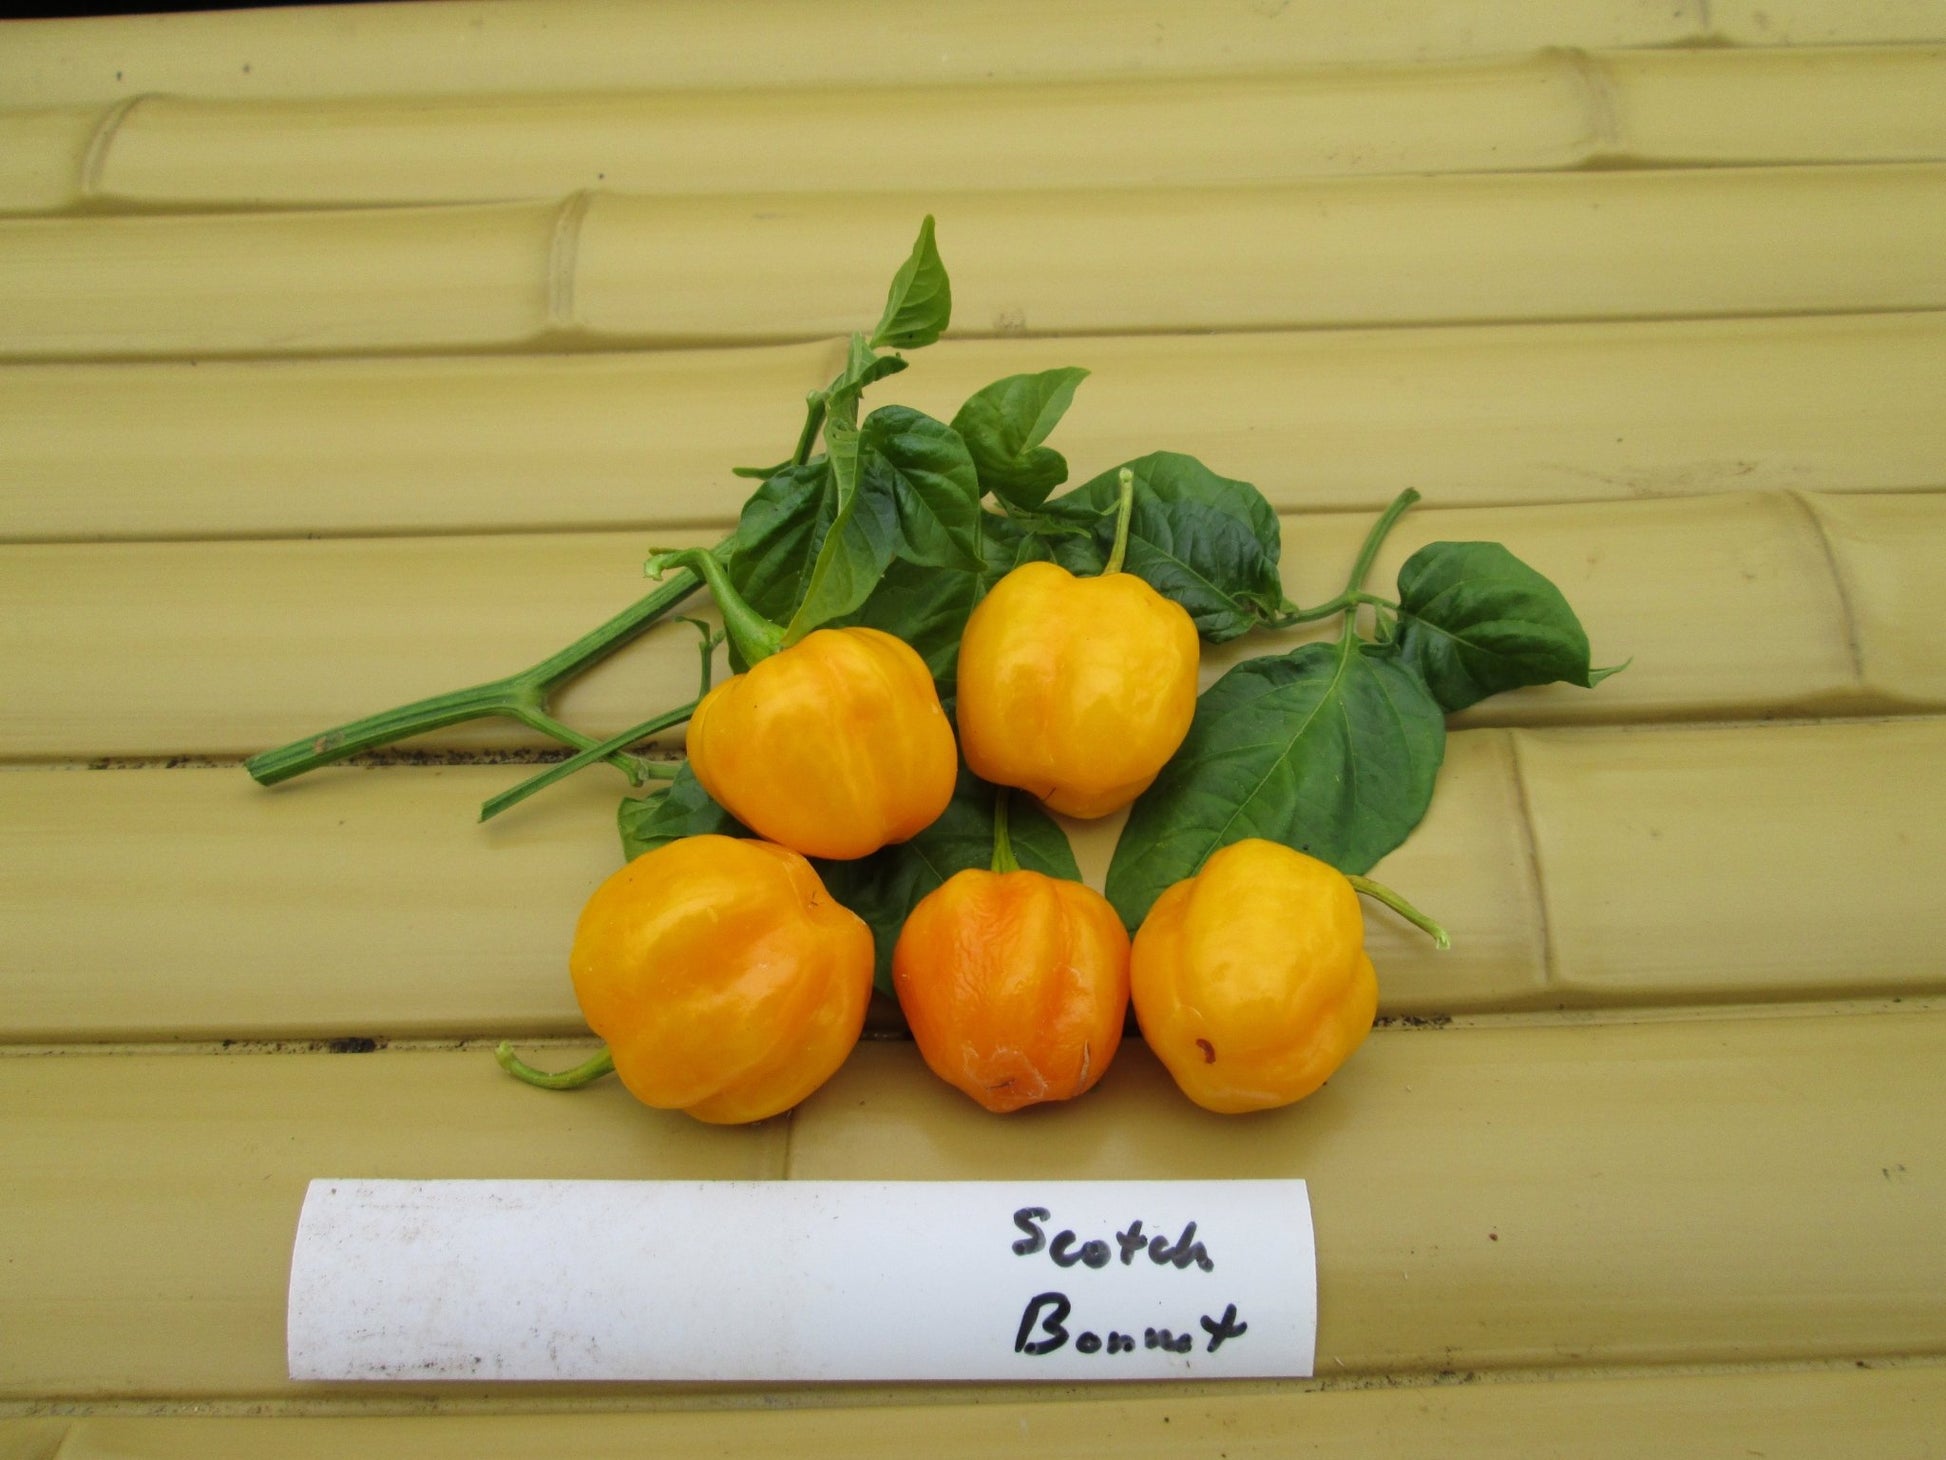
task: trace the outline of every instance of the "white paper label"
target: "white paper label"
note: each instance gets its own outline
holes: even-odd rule
[[[288,1311],[288,1361],[293,1380],[1062,1380],[1306,1376],[1312,1372],[1316,1321],[1315,1251],[1304,1181],[1110,1182],[697,1182],[317,1180],[308,1191],[295,1239]]]

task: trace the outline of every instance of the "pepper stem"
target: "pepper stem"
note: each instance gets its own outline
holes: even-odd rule
[[[502,1069],[520,1081],[539,1088],[551,1090],[572,1090],[581,1088],[612,1072],[614,1068],[612,1053],[605,1047],[600,1053],[583,1063],[568,1070],[556,1073],[545,1072],[528,1065],[515,1054],[510,1042],[503,1041],[496,1048],[495,1057]]]
[[[657,576],[674,568],[686,568],[703,576],[722,615],[727,636],[746,666],[754,664],[783,648],[784,631],[751,608],[731,583],[721,559],[711,550],[692,548],[652,553],[645,566],[647,575]]]
[[[1129,535],[1134,486],[1132,469],[1125,467],[1120,470],[1116,530],[1111,552],[1103,570],[1103,577],[1123,570]]]
[[[1415,907],[1398,893],[1380,883],[1360,875],[1348,874],[1347,879],[1355,891],[1379,901],[1412,923],[1431,937],[1436,949],[1444,951],[1451,947],[1451,937],[1441,925]]]
[[[534,719],[551,692],[562,682],[602,661],[641,635],[702,585],[696,576],[687,572],[671,579],[621,613],[521,673],[480,685],[438,695],[361,718],[259,754],[246,762],[246,769],[259,784],[271,785],[346,758],[449,725],[495,716],[514,718],[581,749],[592,742],[583,737],[562,736],[552,721],[537,725]],[[616,759],[634,781],[640,773],[632,758],[623,756]]]
[[[1010,834],[1010,793],[1007,787],[996,787],[994,809],[994,829],[993,852],[989,869],[996,873],[1008,873],[1021,870],[1012,846]]]

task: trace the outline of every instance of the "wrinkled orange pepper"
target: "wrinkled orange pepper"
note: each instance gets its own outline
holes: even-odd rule
[[[1198,633],[1187,611],[1120,566],[1128,518],[1125,498],[1116,553],[1101,576],[1080,579],[1053,562],[1027,562],[1008,573],[975,608],[964,631],[958,662],[958,721],[961,749],[971,770],[988,781],[1025,790],[1058,812],[1080,818],[1098,818],[1126,806],[1148,787],[1187,734],[1194,713],[1199,655]]]
[[[709,795],[760,836],[812,857],[850,861],[911,837],[937,819],[952,799],[960,754],[930,671],[916,651],[895,636],[870,628],[817,629],[795,642],[742,601],[714,554],[700,549],[658,554],[650,563],[657,570],[678,564],[693,568],[708,581],[731,641],[749,668],[706,693],[689,721],[687,745],[690,768]]]
[[[636,857],[599,886],[581,914],[569,959],[576,997],[591,1028],[607,1042],[615,1070],[632,1094],[649,1106],[682,1110],[707,1123],[740,1123],[764,1119],[802,1102],[840,1067],[859,1037],[872,986],[875,948],[867,924],[832,898],[809,863],[796,852],[769,843],[700,834],[669,843]]]
[[[921,900],[908,916],[894,950],[893,973],[896,994],[922,1056],[932,1071],[992,1112],[1005,1113],[1036,1103],[1074,1098],[1093,1086],[1109,1066],[1122,1038],[1129,993],[1129,938],[1107,899],[1077,882],[1018,868],[1008,836],[1005,792],[996,806],[994,870],[963,869]]]
[[[1197,875],[1174,884],[1157,899],[1132,941],[1130,991],[1144,1038],[1191,1100],[1215,1112],[1236,1113],[1287,1105],[1312,1093],[1355,1051],[1372,1027],[1378,1003],[1374,968],[1365,951],[1360,890],[1376,895],[1432,933],[1441,948],[1447,935],[1389,891],[1363,878],[1350,878],[1323,862],[1271,841],[1249,838],[1213,852]]]
[[[852,860],[909,838],[935,821],[951,800],[958,770],[958,751],[930,673],[920,655],[894,636],[870,628],[820,629],[714,688],[701,702],[687,730],[690,767],[710,795],[757,834],[809,856]]]

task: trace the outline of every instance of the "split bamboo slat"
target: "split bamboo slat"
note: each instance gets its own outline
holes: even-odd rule
[[[113,29],[72,20],[17,26],[0,56],[0,97],[19,107],[110,103],[145,92],[220,98],[378,96],[734,89],[773,86],[947,85],[990,80],[1042,83],[1115,76],[1235,75],[1267,67],[1495,57],[1554,47],[1639,47],[1707,43],[1712,37],[1698,0],[1568,0],[1461,17],[1435,0],[1411,0],[1367,17],[1316,4],[1280,6],[1233,0],[1089,0],[1053,8],[1032,0],[1003,0],[971,10],[950,0],[852,0],[838,18],[783,0],[741,6],[738,25],[727,28],[710,0],[663,0],[645,17],[634,0],[550,0],[546,22],[537,25],[520,0],[460,0],[433,14],[406,2],[285,16],[130,20]],[[1797,44],[1899,43],[1946,37],[1946,20],[1936,2],[1856,7],[1874,13],[1845,18],[1816,0],[1780,0],[1767,6],[1774,27],[1816,14],[1822,34]]]
[[[612,829],[620,779],[606,773],[480,829],[471,825],[477,804],[526,774],[519,766],[341,771],[269,796],[228,766],[108,773],[23,767],[0,773],[0,812],[19,840],[0,849],[0,919],[11,929],[0,967],[11,997],[0,1011],[0,1040],[27,1042],[365,1036],[445,1038],[584,1034],[563,970],[574,911],[621,860]],[[1887,722],[1457,732],[1451,739],[1432,813],[1376,874],[1437,909],[1456,945],[1440,954],[1407,925],[1374,910],[1367,929],[1387,1014],[1866,996],[1946,990],[1936,949],[1946,929],[1930,883],[1898,869],[1941,864],[1946,838],[1935,812],[1946,791],[1946,720],[1928,717]],[[1069,828],[1085,877],[1099,887],[1120,821]],[[210,903],[230,905],[219,932],[208,921]],[[117,854],[102,857],[103,826]]]
[[[650,546],[682,545],[637,533],[0,545],[0,655],[22,666],[0,714],[0,754],[46,760],[193,754],[242,757],[397,703],[517,672],[620,611],[647,590],[639,568]],[[1598,664],[1633,662],[1594,693],[1562,684],[1499,696],[1460,716],[1459,724],[1551,723],[1811,712],[1871,713],[1946,705],[1946,688],[1926,611],[1938,611],[1940,588],[1923,570],[1946,553],[1946,494],[1838,498],[1858,533],[1825,535],[1811,498],[1788,493],[1744,493],[1695,498],[1410,512],[1380,554],[1372,582],[1390,583],[1407,554],[1434,540],[1499,540],[1558,583],[1588,630]],[[699,679],[695,630],[671,622],[560,693],[560,714],[590,734],[610,735],[694,697]],[[1372,513],[1284,517],[1286,593],[1299,604],[1319,604],[1340,590]],[[543,744],[531,730],[477,721],[427,736],[425,746],[489,748]],[[1204,655],[1205,682],[1238,660],[1295,646],[1302,633],[1247,636]],[[1904,569],[1907,602],[1847,601],[1847,581],[1884,565]],[[102,672],[102,647],[126,656],[113,675]],[[678,535],[690,543],[715,541],[724,526]]]
[[[1370,1456],[1381,1442],[1404,1454],[1436,1453],[1454,1460],[1498,1460],[1521,1449],[1555,1449],[1592,1460],[1631,1460],[1642,1453],[1725,1452],[1754,1447],[1775,1460],[1812,1460],[1857,1448],[1881,1455],[1906,1453],[1936,1411],[1946,1374],[1939,1367],[1862,1364],[1856,1368],[1643,1376],[1331,1389],[1305,1395],[1301,1436],[1294,1435],[1290,1402],[1248,1386],[1138,1396],[1089,1394],[1058,1405],[995,1394],[943,1396],[939,1403],[781,1409],[770,1405],[729,1408],[711,1398],[630,1414],[558,1410],[545,1416],[508,1414],[329,1418],[81,1418],[0,1422],[0,1453],[8,1460],[47,1460],[58,1446],[62,1460],[189,1460],[247,1449],[264,1460],[329,1460],[359,1443],[405,1460],[467,1460],[497,1445],[530,1451],[563,1444],[590,1460],[621,1460],[652,1444],[689,1454],[719,1443],[755,1460],[791,1460],[901,1452],[917,1442],[944,1460],[982,1460],[1028,1438],[1051,1453],[1121,1455],[1212,1452],[1243,1460],[1302,1454],[1327,1460]]]
[[[1925,161],[1946,158],[1946,51],[1909,47],[1791,51],[1547,52],[1486,61],[1070,83],[833,87],[576,95],[221,101],[143,95],[102,108],[65,197],[45,202],[45,167],[30,191],[0,193],[0,207],[17,210],[90,201],[142,206],[318,206],[552,198],[590,188],[664,194],[845,192],[865,177],[876,191],[933,194],[944,176],[959,190],[1267,184],[1314,175],[1529,171],[1628,161],[1685,164]],[[36,136],[61,111],[0,114],[0,132]]]
[[[0,23],[0,949],[0,1460],[488,1453],[989,1454],[1932,1455],[1946,1426],[1946,814],[1946,0],[1563,0],[1479,8],[1286,0],[754,0],[729,12],[704,0],[453,0]],[[241,758],[367,712],[521,669],[639,598],[649,549],[717,541],[750,489],[729,468],[780,459],[929,212],[953,278],[955,329],[872,393],[945,418],[995,377],[1074,364],[1091,371],[1054,440],[1079,480],[1158,448],[1256,483],[1282,517],[1285,591],[1305,605],[1334,596],[1376,511],[1407,486],[1423,493],[1376,561],[1375,589],[1430,540],[1498,540],[1560,584],[1613,679],[1509,693],[1455,716],[1429,816],[1375,871],[1453,931],[1447,953],[1375,906],[1366,915],[1383,1016],[1359,1055],[1300,1106],[1239,1120],[1196,1110],[1135,1038],[1088,1099],[995,1120],[926,1073],[888,1000],[834,1082],[784,1117],[727,1129],[640,1107],[613,1081],[557,1097],[507,1081],[489,1051],[504,1036],[563,1066],[592,1048],[564,972],[573,913],[617,863],[618,774],[595,767],[481,827],[478,804],[530,774],[549,743],[508,724],[463,725],[266,792]],[[304,1184],[326,1176],[752,1180],[1305,1177],[1317,1220],[1320,1316],[1315,1380],[1149,1386],[293,1385],[284,1371],[285,1281]],[[696,693],[696,631],[667,624],[556,697],[561,719],[605,735]],[[1066,825],[1084,878],[1099,887],[1124,821]],[[1202,677],[1329,632],[1316,626],[1208,649]]]
[[[954,259],[955,329],[963,336],[1083,334],[1931,309],[1946,305],[1946,163],[1836,167],[1681,169],[1326,180],[1278,187],[958,194],[940,245]],[[40,359],[517,349],[572,342],[659,347],[807,339],[840,334],[859,324],[860,302],[882,298],[887,260],[903,257],[925,202],[897,193],[660,197],[593,191],[555,202],[343,210],[0,220],[0,358]]]
[[[1700,495],[1758,489],[1883,493],[1946,485],[1946,312],[1774,319],[1035,340],[951,341],[911,354],[909,369],[873,393],[949,420],[970,394],[1003,375],[1078,364],[1092,371],[1054,437],[1078,481],[1151,448],[1183,451],[1256,486],[1283,512],[1380,508],[1403,487],[1418,487],[1432,507]],[[729,526],[749,489],[729,467],[780,458],[795,437],[801,396],[835,375],[842,345],[830,342],[739,350],[460,358],[14,366],[0,371],[0,434],[19,490],[0,501],[0,540],[460,532],[553,528]]]
[[[1775,1363],[1936,1353],[1946,1340],[1946,1243],[1941,1243],[1946,1147],[1933,1092],[1946,1045],[1946,1012],[1898,1009],[1672,1021],[1381,1030],[1307,1107],[1240,1122],[1191,1107],[1138,1042],[1118,1056],[1095,1098],[1002,1124],[928,1076],[907,1042],[863,1044],[835,1079],[787,1120],[748,1129],[701,1129],[678,1114],[646,1114],[614,1087],[558,1098],[507,1082],[484,1050],[256,1055],[130,1054],[0,1059],[0,1095],[20,1182],[10,1206],[16,1272],[0,1295],[13,1352],[0,1394],[294,1396],[283,1370],[283,1281],[303,1183],[314,1175],[642,1177],[850,1179],[1306,1177],[1321,1251],[1319,1373],[1371,1375],[1663,1363]]]

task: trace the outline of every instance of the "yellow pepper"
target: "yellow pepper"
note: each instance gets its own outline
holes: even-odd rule
[[[1199,646],[1196,628],[1187,611],[1120,566],[1127,535],[1127,482],[1116,549],[1103,575],[1080,579],[1053,562],[1029,562],[1010,571],[975,608],[964,631],[958,663],[958,719],[961,749],[972,771],[990,782],[1024,789],[1057,812],[1080,818],[1098,818],[1126,806],[1148,787],[1188,733],[1195,708]]]
[[[897,637],[872,628],[816,629],[795,640],[753,610],[736,591],[715,553],[690,549],[654,555],[650,571],[689,566],[708,581],[729,638],[749,668],[704,694],[689,721],[687,747],[691,770],[709,795],[760,836],[810,857],[855,860],[914,835],[935,821],[951,801],[959,766],[958,748],[929,669],[917,652]]]
[[[1376,972],[1364,948],[1364,924],[1358,894],[1348,877],[1323,862],[1271,841],[1250,838],[1213,852],[1197,875],[1174,884],[1157,899],[1134,939],[1131,957],[1131,993],[1143,1036],[1190,1100],[1215,1112],[1234,1113],[1287,1105],[1315,1091],[1355,1051],[1373,1025],[1377,1004]]]
[[[708,793],[758,835],[809,856],[851,860],[909,838],[935,821],[951,799],[959,766],[954,737],[924,660],[901,640],[873,628],[818,629],[709,691],[687,729],[690,766]]]
[[[739,1123],[764,1119],[802,1102],[839,1068],[859,1037],[873,981],[874,944],[865,922],[832,899],[808,861],[792,850],[758,841],[703,834],[665,844],[632,860],[598,887],[580,916],[569,961],[576,997],[590,1026],[609,1046],[613,1067],[632,1094],[649,1106],[682,1110],[707,1123]]]
[[[1028,870],[966,870],[956,874],[918,903],[909,914],[894,950],[893,975],[899,1000],[923,1059],[936,1074],[996,1114],[1081,1095],[1099,1080],[1119,1047],[1128,1001],[1128,936],[1107,899],[1081,884]]]

